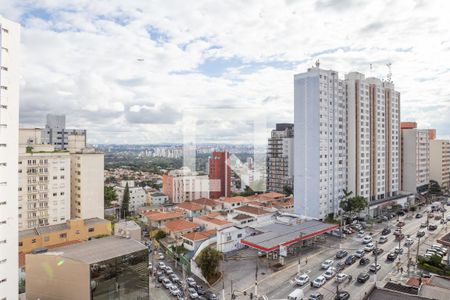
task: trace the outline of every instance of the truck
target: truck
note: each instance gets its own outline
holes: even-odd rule
[[[295,289],[294,291],[289,294],[287,300],[302,300],[304,298],[304,294],[303,289]]]

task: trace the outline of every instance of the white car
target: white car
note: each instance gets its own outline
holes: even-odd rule
[[[365,236],[362,241],[363,241],[363,244],[367,244],[372,242],[373,240],[371,236]]]
[[[171,294],[175,296],[179,294],[180,292],[180,291],[177,286],[176,286],[172,284],[172,285],[169,286],[169,290]]]
[[[415,241],[411,238],[407,238],[405,241],[405,245],[407,246],[411,246],[414,242]]]
[[[338,275],[337,273],[336,280],[337,282],[341,283],[345,281],[348,277],[348,275],[344,273],[339,273]]]
[[[333,269],[335,268],[330,268],[321,275],[326,278],[328,280],[333,278],[336,274],[335,270]]]
[[[373,263],[372,263],[370,267],[369,266],[369,271],[376,273],[377,271],[381,269],[381,265]]]
[[[163,262],[158,262],[158,268],[164,270],[165,268],[165,263]]]
[[[314,283],[312,283],[314,287],[319,288],[325,284],[326,283],[326,279],[325,277],[321,275],[322,276],[318,276],[313,282]]]
[[[165,258],[163,254],[161,253],[159,253],[158,259],[160,260],[164,260]]]
[[[164,278],[162,281],[163,286],[168,289],[172,284],[170,280],[168,278]]]
[[[362,230],[361,229],[358,233],[358,237],[361,238],[363,238],[365,234],[366,233]]]
[[[333,265],[334,261],[330,259],[325,260],[321,265],[322,270],[323,269],[327,269],[331,267]]]
[[[194,299],[198,298],[199,295],[198,294],[194,288],[188,288],[188,292],[190,299]]]
[[[374,244],[373,243],[369,243],[365,246],[364,250],[367,252],[369,252],[373,251],[374,247]]]
[[[310,280],[308,275],[307,274],[304,274],[296,276],[294,280],[296,284],[301,286],[305,284]]]
[[[446,217],[447,221],[450,221],[450,215],[449,215]]]
[[[166,266],[165,269],[166,273],[173,273],[173,271],[171,267],[170,266]]]
[[[365,254],[365,253],[364,249],[360,249],[356,251],[354,255],[359,258],[362,258]]]

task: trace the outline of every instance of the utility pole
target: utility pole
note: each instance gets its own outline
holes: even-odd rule
[[[375,244],[375,275],[374,277],[375,281],[375,285],[376,287],[377,279],[377,275],[378,269],[377,271],[378,262],[377,264],[378,260],[378,241],[376,241]]]
[[[300,275],[300,271],[301,255],[301,245],[302,244],[300,244],[299,249],[298,256],[298,260],[297,271],[298,275]],[[299,243],[302,243],[303,233],[300,233],[300,241],[301,242]]]
[[[416,250],[416,264],[418,263],[419,249],[420,245],[420,241],[421,237],[419,235],[418,240],[418,242]]]
[[[255,291],[254,295],[256,299],[257,298],[258,292],[258,261],[256,261],[255,279]]]
[[[409,242],[407,248],[408,248],[407,259],[407,275],[409,278],[410,271],[410,267],[411,263],[410,258],[410,248],[411,246]]]

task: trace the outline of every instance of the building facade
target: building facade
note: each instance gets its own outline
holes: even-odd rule
[[[402,171],[401,190],[412,193],[422,193],[428,190],[428,187],[430,179],[430,150],[429,129],[417,129],[417,124],[414,122],[402,122],[401,127]]]
[[[185,168],[184,169],[171,171],[168,175],[163,175],[163,185],[162,189],[163,193],[167,195],[169,200],[173,203],[180,203],[186,201],[190,201],[202,198],[209,198],[209,180],[208,176],[203,175],[201,176],[196,174]]]
[[[117,194],[119,204],[122,205],[124,193],[126,185],[127,184],[128,184],[130,200],[129,198],[129,211],[132,212],[137,212],[137,209],[144,206],[145,205],[146,195],[145,191],[142,187],[136,186],[134,181],[128,180],[129,181],[124,180],[123,182],[122,180],[119,186],[115,186],[114,188]]]
[[[222,152],[214,151],[209,159],[209,175],[208,175],[210,183],[210,197],[214,199],[221,197],[227,197],[231,192],[231,168],[229,164],[229,152]]]
[[[163,193],[159,192],[148,192],[147,195],[147,204],[149,205],[156,206],[160,206],[165,204],[169,202],[168,196]]]
[[[339,79],[337,71],[320,69],[318,63],[305,73],[294,75],[295,129],[295,150],[298,154],[294,162],[294,194],[296,213],[320,219],[324,218],[329,214],[336,214],[340,213],[339,204],[345,189],[365,198],[370,202],[383,201],[395,196],[399,193],[401,175],[400,166],[400,94],[395,90],[392,82],[380,80],[376,78],[365,78],[364,74],[353,72],[346,75],[344,80]]]
[[[435,139],[430,141],[430,176],[431,180],[437,181],[441,188],[446,189],[450,189],[450,141],[448,140]]]
[[[54,145],[56,149],[64,150],[68,148],[69,144],[69,136],[73,135],[77,136],[77,142],[82,144],[84,139],[84,145],[86,145],[86,130],[82,129],[66,129],[66,119],[65,115],[59,115],[47,114],[47,121],[42,135],[43,143],[48,144]]]
[[[71,160],[71,218],[80,218],[84,219],[91,218],[104,218],[104,154],[91,149],[83,149],[85,150],[70,154]]]
[[[70,219],[70,153],[63,151],[55,151],[53,146],[49,145],[30,145],[26,147],[20,146],[18,175],[19,179],[18,195],[19,221],[19,230],[64,223]]]
[[[0,283],[0,299],[13,299],[17,298],[18,290],[18,214],[18,180],[16,175],[18,170],[18,146],[19,142],[18,137],[19,113],[19,93],[20,25],[10,21],[0,16],[0,136]]]
[[[294,148],[293,150],[294,142],[294,124],[276,124],[276,128],[271,132],[271,136],[268,140],[267,157],[267,191],[283,193],[288,189],[293,190],[293,173],[294,165],[293,160]]]

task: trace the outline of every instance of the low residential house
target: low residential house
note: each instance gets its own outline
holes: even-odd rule
[[[293,198],[289,198],[286,200],[279,200],[272,202],[272,208],[274,208],[280,211],[287,212],[293,212],[294,208],[294,203]]]
[[[240,240],[257,232],[256,230],[250,227],[232,226],[219,230],[217,233],[217,250],[224,253],[241,249],[245,247],[242,243],[241,245]]]
[[[245,214],[250,216],[256,219],[257,222],[262,222],[269,221],[273,215],[275,211],[266,209],[265,208],[246,205],[247,206],[242,206],[234,209],[234,213],[241,214]]]
[[[134,181],[129,180],[125,181],[121,181],[120,185],[113,188],[116,192],[119,205],[122,205],[125,189],[128,183],[129,195],[129,211],[136,213],[137,209],[145,205],[146,195],[145,191],[142,187],[136,186]]]
[[[221,218],[221,215],[218,213],[209,213],[211,214],[195,217],[193,218],[193,222],[202,226],[202,228],[206,229],[207,230],[220,230],[224,228],[229,227],[233,225],[234,224]]]
[[[255,217],[245,214],[241,213],[238,214],[232,217],[230,221],[234,223],[234,224],[238,226],[247,225],[252,223],[257,220],[256,219]]]
[[[167,195],[161,192],[152,192],[147,194],[147,205],[154,206],[160,206],[168,203],[169,201],[169,199]]]
[[[200,205],[203,206],[206,211],[211,212],[219,211],[223,209],[222,204],[221,202],[212,199],[206,198],[201,198],[199,199],[191,201]]]
[[[161,228],[168,222],[178,220],[184,219],[185,217],[183,212],[176,210],[178,211],[162,212],[156,212],[152,211],[150,212],[144,213],[147,219],[148,224],[152,227]]]
[[[178,220],[170,221],[164,224],[163,229],[165,231],[174,239],[180,239],[182,235],[193,232],[199,229],[199,225],[189,221],[182,219]]]
[[[221,201],[223,205],[223,209],[229,211],[240,206],[245,205],[245,203],[249,200],[245,197],[240,196],[237,196],[233,197],[224,197]]]
[[[203,206],[194,202],[188,201],[187,201],[180,203],[176,204],[176,208],[177,208],[185,212],[186,216],[190,219],[192,219],[194,217],[202,215],[206,213],[206,211]]]
[[[29,253],[38,248],[47,248],[75,241],[85,241],[98,236],[111,235],[111,222],[107,220],[98,218],[91,218],[89,219],[73,219],[66,221],[66,223],[45,226],[19,231],[19,253]]]
[[[217,232],[216,230],[206,230],[208,231],[197,232],[193,232],[185,234],[182,236],[184,249],[185,248],[190,251],[194,251],[206,240],[212,237],[216,236]]]
[[[133,221],[129,221],[121,220],[114,225],[114,235],[133,239],[139,241],[141,241],[141,228],[137,223]]]

